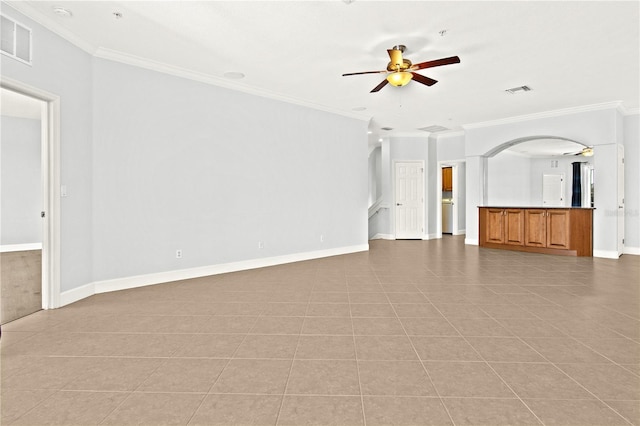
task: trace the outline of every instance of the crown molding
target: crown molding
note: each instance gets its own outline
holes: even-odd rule
[[[640,109],[639,107],[631,108],[627,108],[622,104],[618,105],[618,110],[622,115],[626,116],[633,115],[639,115],[640,113]]]
[[[55,20],[31,6],[28,2],[12,0],[14,1],[4,1],[1,3],[9,6],[23,15],[39,24],[47,30],[52,32],[86,52],[93,55],[97,49],[94,45],[79,37],[56,22]],[[55,3],[51,3],[52,7]]]
[[[500,125],[517,123],[531,120],[556,117],[573,114],[594,111],[598,111],[608,109],[620,109],[622,105],[622,101],[616,101],[610,102],[574,107],[524,115],[511,117],[490,121],[474,123],[462,125],[463,130],[475,129]]]
[[[369,121],[371,116],[333,108],[295,98],[282,95],[278,93],[241,84],[220,77],[167,64],[105,48],[99,47],[94,54],[94,57],[121,63],[166,74],[207,84],[225,88],[258,96],[298,105],[326,112],[364,121]]]
[[[58,24],[55,20],[23,1],[9,0],[0,2],[3,5],[7,5],[40,25],[95,57],[122,63],[154,71],[225,88],[301,106],[368,122],[373,116],[355,112],[343,110],[287,96],[271,91],[248,86],[211,75],[167,64],[101,47],[94,46]]]

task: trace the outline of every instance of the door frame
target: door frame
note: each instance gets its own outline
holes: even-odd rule
[[[427,212],[425,208],[426,204],[425,202],[426,198],[426,177],[425,160],[406,160],[394,159],[392,162],[392,202],[391,215],[390,219],[393,227],[393,240],[397,239],[396,218],[396,178],[397,180],[396,171],[396,167],[398,163],[413,163],[418,164],[422,169],[422,222],[421,224],[422,234],[419,239],[425,239],[426,231],[425,225],[428,223],[427,218]]]
[[[437,206],[436,211],[436,238],[443,238],[442,227],[442,178],[443,168],[452,167],[452,197],[453,201],[452,210],[452,220],[453,224],[452,229],[452,235],[460,235],[460,231],[458,227],[459,223],[459,178],[459,167],[461,163],[465,163],[467,160],[453,160],[449,161],[439,161],[438,163],[436,181],[436,202]]]
[[[616,247],[619,258],[625,251],[625,182],[624,178],[625,168],[625,159],[624,146],[620,144],[617,144],[616,165],[616,178],[617,214],[618,218],[617,223],[617,243]]]
[[[60,100],[59,96],[13,79],[3,76],[0,79],[0,87],[10,90],[23,95],[43,101],[41,116],[41,146],[42,206],[44,214],[43,227],[42,256],[42,309],[49,309],[60,307]]]

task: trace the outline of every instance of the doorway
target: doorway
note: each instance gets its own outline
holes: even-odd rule
[[[395,239],[422,239],[424,232],[424,163],[421,161],[412,161],[400,162],[394,162],[394,192],[395,204],[394,208],[395,224]]]
[[[438,188],[437,192],[438,212],[437,233],[439,239],[444,235],[462,235],[466,233],[466,217],[465,213],[466,205],[466,199],[465,183],[466,175],[465,160],[440,162],[438,169],[439,172],[437,182]]]
[[[38,311],[42,308],[42,252],[43,230],[41,217],[43,196],[42,183],[42,133],[41,113],[44,106],[42,101],[2,88],[0,92],[1,114],[0,156],[1,186],[0,192],[1,200],[0,269],[0,323],[6,323]]]
[[[2,175],[2,186],[0,192],[2,208],[2,232],[0,236],[1,285],[0,290],[0,323],[5,323],[42,309],[59,307],[59,243],[60,239],[59,212],[59,97],[3,76],[0,82],[0,101],[2,105],[1,171]]]

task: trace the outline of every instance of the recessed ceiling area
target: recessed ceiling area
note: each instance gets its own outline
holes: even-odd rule
[[[506,149],[505,152],[508,152],[525,157],[536,158],[542,158],[580,154],[586,146],[579,143],[563,139],[557,139],[545,138],[530,140],[514,145]]]
[[[383,135],[402,134],[426,135],[422,128],[430,124],[446,124],[447,130],[460,130],[463,125],[620,100],[626,110],[639,109],[640,76],[639,2],[509,1],[422,1],[408,2],[355,0],[351,2],[339,1],[149,1],[139,2],[117,1],[11,1],[6,3],[97,57],[122,61],[145,62],[214,84],[342,114],[371,120],[371,130],[380,135],[380,128],[393,128]],[[345,72],[384,69],[389,59],[386,50],[398,44],[407,46],[403,56],[415,63],[458,55],[461,63],[427,70],[424,74],[439,82],[430,87],[413,81],[402,87],[389,86],[377,93],[369,93],[382,79],[378,74],[342,78]],[[504,90],[525,85],[535,90],[513,96]],[[53,7],[69,10],[70,16],[57,15]],[[125,18],[113,19],[116,12]]]

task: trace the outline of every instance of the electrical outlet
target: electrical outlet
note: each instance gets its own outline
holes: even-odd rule
[[[176,257],[177,259],[181,259],[183,256],[182,250],[181,249],[177,249],[179,250],[176,250]]]
[[[261,241],[259,241],[258,244],[258,249],[263,249],[264,247],[264,243]]]

